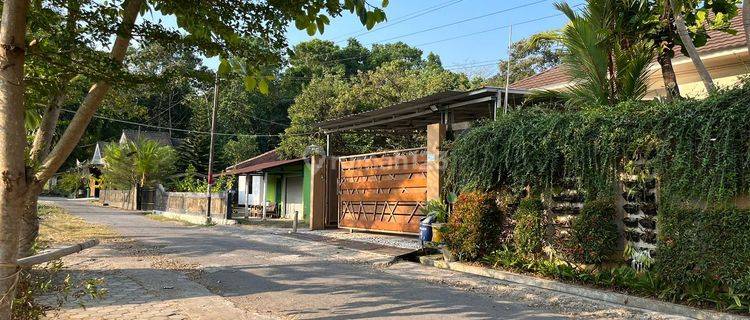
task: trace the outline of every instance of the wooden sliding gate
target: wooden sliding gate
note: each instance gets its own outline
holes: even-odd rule
[[[424,216],[421,210],[426,200],[426,182],[427,178],[426,161],[426,148],[412,149],[351,156],[339,158],[338,196],[339,228],[411,234],[418,234],[420,219]]]

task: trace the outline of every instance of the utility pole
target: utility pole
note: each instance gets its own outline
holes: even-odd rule
[[[508,110],[509,96],[509,92],[511,65],[511,61],[512,55],[511,57],[512,47],[512,40],[513,26],[512,23],[509,27],[508,53],[508,59],[506,65],[507,65],[506,76],[505,90],[504,105],[504,114],[507,114]]]
[[[210,142],[209,161],[208,165],[207,188],[207,201],[208,201],[206,217],[207,223],[211,223],[211,192],[213,181],[212,173],[214,156],[215,131],[216,119],[216,111],[218,103],[219,87],[219,76],[217,71],[215,78],[215,83],[211,117],[210,136]]]

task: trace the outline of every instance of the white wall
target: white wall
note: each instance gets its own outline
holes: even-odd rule
[[[260,197],[261,183],[262,177],[258,176],[250,176],[240,175],[238,178],[238,205],[246,205],[246,198],[250,205],[261,205]],[[248,176],[251,180],[251,189],[248,196],[247,183]]]

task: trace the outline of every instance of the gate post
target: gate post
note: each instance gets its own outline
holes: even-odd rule
[[[438,123],[427,125],[427,165],[426,198],[428,200],[440,200],[443,183],[442,179],[443,163],[445,155],[445,152],[441,149],[444,143],[446,135],[446,125]]]
[[[310,230],[320,230],[325,228],[326,208],[326,192],[327,184],[324,178],[325,177],[326,163],[326,157],[315,155],[317,156],[311,156],[310,195]]]

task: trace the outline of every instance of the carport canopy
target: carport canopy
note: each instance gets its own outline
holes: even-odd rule
[[[317,126],[326,133],[345,132],[358,130],[379,131],[411,131],[423,129],[429,124],[440,123],[448,125],[453,129],[462,129],[471,121],[494,118],[496,112],[503,112],[503,104],[506,92],[504,88],[490,87],[485,87],[478,89],[464,92],[458,91],[449,91],[437,93],[414,100],[400,103],[379,109],[351,115],[318,123]],[[513,106],[520,105],[528,91],[516,89],[508,89],[508,105]]]

